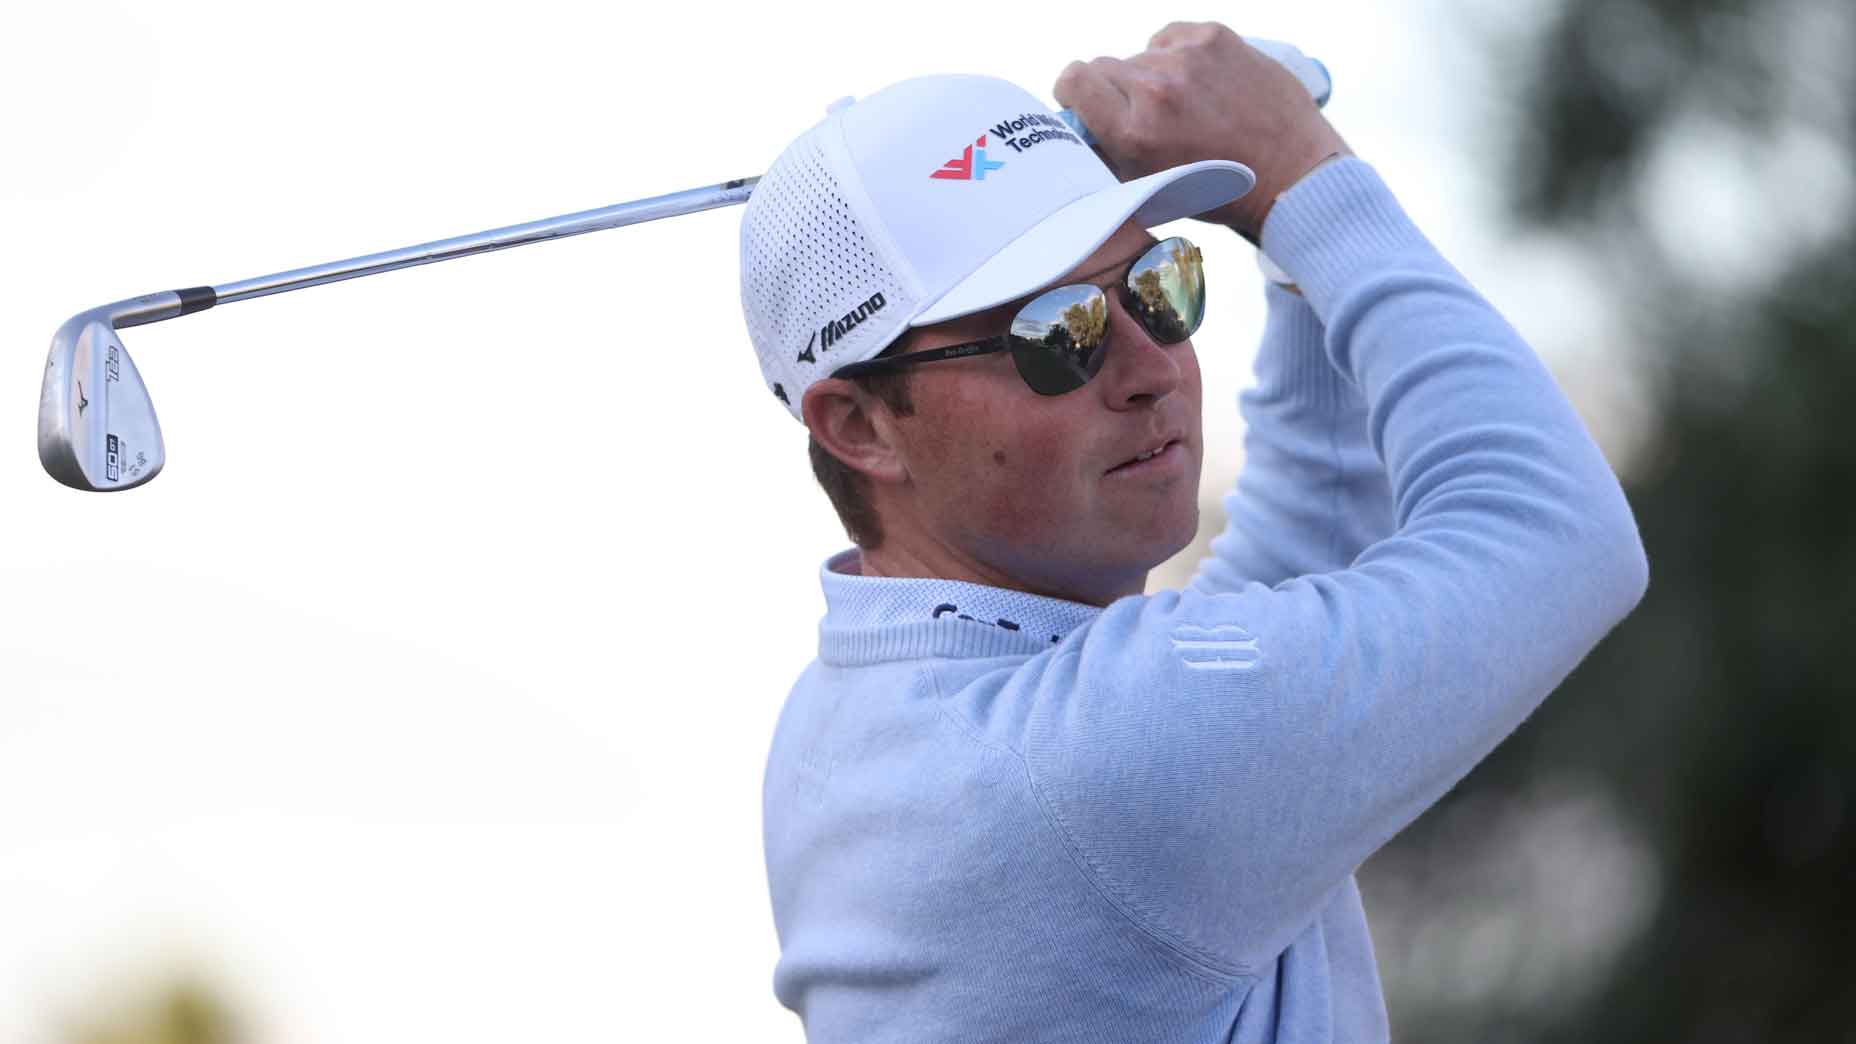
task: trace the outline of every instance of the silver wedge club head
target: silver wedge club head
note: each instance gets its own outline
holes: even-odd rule
[[[119,302],[73,316],[56,331],[46,364],[38,420],[38,452],[45,470],[64,485],[87,491],[118,491],[142,485],[159,474],[165,459],[162,435],[147,389],[116,331],[118,326],[138,325],[183,313],[181,295],[168,292]]]

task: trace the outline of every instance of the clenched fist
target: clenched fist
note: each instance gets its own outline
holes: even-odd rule
[[[1146,50],[1126,60],[1105,57],[1071,63],[1058,78],[1053,91],[1057,103],[1076,112],[1097,138],[1102,156],[1120,178],[1128,180],[1181,164],[1208,159],[1237,160],[1256,172],[1258,183],[1249,194],[1199,218],[1229,226],[1256,243],[1275,198],[1329,157],[1352,151],[1323,115],[1303,85],[1277,62],[1246,44],[1236,33],[1217,23],[1172,23],[1152,37]]]

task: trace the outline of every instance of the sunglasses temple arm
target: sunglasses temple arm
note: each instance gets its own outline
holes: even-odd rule
[[[854,377],[886,372],[903,367],[936,361],[995,353],[1010,350],[1009,336],[1001,335],[978,341],[908,353],[896,356],[879,357],[846,365],[832,372],[831,377]]]

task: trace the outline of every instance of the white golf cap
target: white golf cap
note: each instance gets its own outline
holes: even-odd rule
[[[875,357],[905,331],[990,308],[1045,287],[1084,261],[1130,217],[1145,228],[1204,212],[1246,194],[1256,181],[1250,169],[1231,161],[1197,161],[1122,184],[1054,112],[1020,86],[986,76],[950,75],[909,79],[857,101],[834,102],[826,118],[788,146],[752,191],[741,225],[741,292],[744,315],[767,387],[797,419],[806,387],[845,365]]]

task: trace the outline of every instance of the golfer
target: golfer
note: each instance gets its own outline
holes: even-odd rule
[[[856,545],[825,562],[818,653],[785,700],[764,773],[764,846],[780,954],[771,985],[814,1042],[1373,1042],[1390,1035],[1355,869],[1487,755],[1641,599],[1648,566],[1626,498],[1580,419],[1533,351],[1414,226],[1374,167],[1351,152],[1293,76],[1220,25],[1172,24],[1134,58],[1071,64],[1053,91],[1100,139],[1100,156],[1026,90],[983,76],[917,78],[836,106],[782,154],[753,194],[742,224],[742,302],[769,396],[808,427],[814,468]],[[1190,236],[1157,240],[1146,228],[1197,214],[1205,236],[1238,234],[1260,245],[1288,278],[1267,284],[1268,318],[1242,410],[1246,458],[1212,552],[1185,590],[1143,594],[1147,574],[1194,537],[1203,451],[1197,329],[1209,292],[1240,293],[1249,273],[1207,271]]]

